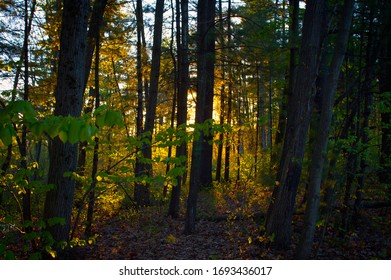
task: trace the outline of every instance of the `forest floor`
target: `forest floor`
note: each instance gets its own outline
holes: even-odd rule
[[[262,215],[247,214],[243,211],[232,211],[228,209],[213,209],[206,203],[200,211],[201,215],[197,223],[196,234],[188,235],[183,234],[184,219],[180,218],[176,220],[167,216],[165,207],[151,207],[135,215],[124,213],[98,221],[94,229],[96,233],[96,242],[93,246],[77,249],[72,258],[91,259],[120,260],[125,259],[190,259],[207,260],[216,259],[294,259],[295,248],[301,228],[300,223],[304,215],[295,215],[293,241],[289,250],[280,251],[272,249],[262,231],[263,220]],[[315,248],[319,247],[314,259],[391,259],[391,209],[367,209],[362,212],[361,217],[351,224],[351,228],[342,238],[338,231],[330,225],[325,228],[323,241],[319,245],[320,230],[315,241]]]
[[[288,250],[275,250],[270,245],[270,240],[264,235],[264,215],[267,204],[259,198],[250,201],[241,197],[226,199],[221,203],[222,199],[217,200],[211,196],[200,196],[198,206],[198,217],[195,234],[189,235],[184,235],[184,208],[178,220],[167,216],[167,204],[156,205],[135,211],[128,207],[121,207],[103,214],[102,209],[98,211],[93,228],[94,237],[92,242],[83,242],[83,237],[79,237],[82,242],[60,258],[71,259],[104,260],[127,260],[131,259],[154,260],[162,259],[169,260],[197,260],[266,259],[270,260],[279,259],[294,259],[295,247],[298,242],[302,228],[303,215],[301,210],[294,215],[292,244]],[[391,208],[382,208],[380,209],[363,209],[360,216],[352,219],[349,230],[342,235],[336,226],[337,222],[332,219],[326,226],[320,225],[316,234],[312,259],[352,260],[391,259]],[[17,259],[25,259],[29,257],[21,246],[23,237],[15,234],[18,238],[8,247],[15,253]],[[340,216],[335,214],[333,218]],[[79,231],[82,232],[82,224]],[[0,242],[2,236],[0,231]]]

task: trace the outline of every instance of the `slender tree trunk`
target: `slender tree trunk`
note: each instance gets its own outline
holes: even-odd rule
[[[189,68],[188,45],[188,35],[189,31],[188,14],[188,0],[181,0],[179,7],[179,1],[177,0],[177,14],[181,9],[182,23],[181,29],[179,22],[180,18],[177,18],[177,40],[179,53],[178,54],[178,96],[177,100],[178,105],[177,112],[177,130],[185,130],[187,121],[187,97],[189,85]],[[177,176],[177,185],[173,186],[171,196],[169,211],[169,215],[175,218],[178,217],[180,204],[180,197],[182,185],[184,184],[185,178],[182,176]],[[176,158],[185,157],[185,161],[181,164],[186,165],[187,159],[187,144],[184,140],[180,145],[176,147]]]
[[[222,83],[220,91],[220,117],[219,124],[222,125],[224,124],[225,106],[225,70],[226,70],[224,54],[225,44],[224,35],[223,13],[222,0],[219,0],[219,31],[221,35],[220,40],[220,44],[223,51],[221,55],[222,56],[221,63]],[[222,173],[223,145],[224,137],[224,133],[220,133],[219,135],[218,152],[216,166],[216,181],[219,182],[221,181]]]
[[[151,144],[155,121],[157,101],[159,77],[160,73],[160,64],[161,50],[164,4],[164,0],[157,0],[156,5],[155,16],[154,33],[152,53],[152,62],[150,78],[150,83],[146,114],[146,119],[144,129],[144,133],[146,133],[147,141],[149,143],[143,143],[142,152],[145,159],[152,159],[152,148]],[[149,184],[143,184],[137,183],[135,187],[135,200],[138,206],[145,206],[150,204]],[[152,176],[152,163],[144,163],[141,171],[135,176],[141,176],[146,175],[150,177]]]
[[[339,75],[347,47],[349,37],[354,5],[355,0],[345,0],[340,22],[338,36],[333,58],[330,67],[327,82],[322,90],[322,106],[320,120],[318,127],[320,127],[317,134],[314,150],[312,155],[308,191],[308,200],[307,204],[303,230],[300,243],[297,252],[297,258],[302,259],[306,259],[310,257],[318,216],[320,193],[320,189],[323,171],[323,166],[327,156],[327,149],[330,127],[331,127],[333,107],[337,88]]]
[[[99,160],[99,138],[97,135],[94,140],[95,142],[93,153],[92,169],[91,178],[92,182],[89,191],[89,195],[87,211],[87,218],[85,231],[85,235],[90,238],[91,234],[91,229],[93,222],[93,217],[95,202],[95,195],[97,180],[97,176]],[[95,90],[94,88],[95,94],[95,111],[100,107],[100,87],[99,83],[100,81],[99,77],[100,67],[100,34],[98,33],[95,41],[96,45],[95,50]]]
[[[103,20],[104,12],[107,5],[108,0],[95,0],[93,6],[90,23],[89,22],[89,27],[87,35],[87,45],[86,62],[85,66],[84,87],[84,91],[85,91],[89,77],[91,69],[93,55],[94,53],[94,49],[96,45],[96,39],[99,35],[101,28]]]
[[[143,130],[143,120],[144,104],[143,100],[144,96],[143,87],[143,56],[145,53],[143,50],[142,40],[144,32],[143,33],[144,26],[143,21],[142,0],[137,0],[136,7],[137,33],[137,106],[136,129],[136,133],[140,141]],[[135,177],[140,176],[143,171],[143,165],[140,158],[137,156],[135,166]],[[143,189],[143,187],[136,182],[135,184],[134,195],[135,198],[140,196]],[[145,95],[148,87],[145,87]],[[137,155],[140,151],[140,148],[137,148],[138,152]]]
[[[270,150],[271,156],[273,153],[272,134],[273,121],[272,116],[272,108],[273,88],[273,72],[272,74],[273,66],[271,61],[270,65],[269,74],[269,86],[268,105],[268,126],[267,141],[267,145]]]
[[[136,130],[137,136],[141,135],[143,131],[143,107],[144,109],[143,100],[143,69],[142,60],[143,62],[142,55],[143,53],[142,48],[142,43],[143,23],[142,2],[141,0],[137,0],[136,10],[137,28],[137,101],[138,99],[137,107],[137,111]]]
[[[60,45],[60,53],[58,71],[57,84],[55,92],[55,97],[56,101],[55,106],[54,115],[59,116],[68,116],[79,117],[81,113],[83,97],[84,78],[86,51],[86,44],[89,4],[89,0],[64,0]],[[49,225],[48,229],[56,242],[63,240],[68,241],[69,235],[71,215],[74,195],[75,182],[70,176],[64,176],[65,173],[76,172],[78,148],[77,144],[64,143],[56,136],[49,145],[50,163],[48,178],[48,183],[56,187],[47,193],[45,201],[44,214],[44,219],[49,222],[54,218],[62,218],[65,223]]]
[[[24,36],[23,51],[24,79],[24,89],[23,100],[28,102],[29,98],[29,36],[31,29],[31,23],[28,18],[32,19],[35,11],[36,1],[33,1],[31,9],[31,15],[29,15],[29,7],[28,2],[29,1],[25,0],[25,29]],[[23,201],[23,222],[32,221],[31,204],[31,195],[32,193],[28,183],[24,188]],[[21,159],[20,166],[22,170],[27,170],[27,128],[24,124],[22,127],[21,144],[19,148],[20,152]],[[31,227],[29,225],[26,230],[29,232],[31,231]],[[28,181],[27,176],[24,180]]]
[[[226,120],[227,118],[227,125],[230,126],[232,125],[232,110],[233,88],[233,77],[232,68],[229,64],[227,70],[228,72],[228,90]],[[232,133],[228,133],[227,138],[225,149],[225,153],[224,176],[224,181],[227,182],[230,180],[230,171],[231,151]],[[227,42],[227,56],[229,59],[231,52],[228,50],[231,46],[232,31],[231,28],[231,0],[228,1],[227,22],[228,26],[227,27],[227,37],[228,35]]]
[[[170,128],[173,129],[174,127],[176,112],[178,89],[178,83],[179,77],[178,66],[180,58],[179,51],[177,51],[178,55],[178,59],[176,59],[174,48],[174,42],[176,37],[178,37],[178,31],[175,36],[175,30],[174,26],[177,25],[177,31],[179,30],[178,27],[180,28],[180,19],[179,10],[177,14],[175,9],[179,9],[179,2],[176,0],[176,6],[174,7],[173,0],[170,1],[172,15],[171,26],[170,50],[171,60],[172,58],[173,68],[172,73],[174,77],[173,88],[173,100],[171,108],[170,124]],[[163,198],[167,198],[168,187],[168,183],[165,183],[163,187]],[[173,147],[171,144],[168,148],[167,158],[172,158],[172,151]],[[171,168],[171,164],[169,161],[166,165],[166,169],[165,174],[167,176]],[[173,138],[171,135],[169,141],[172,142]],[[180,41],[180,35],[179,38]]]
[[[292,94],[294,86],[295,77],[296,77],[298,45],[297,41],[299,36],[299,0],[290,0],[289,5],[291,21],[289,28],[289,41],[290,49],[289,66],[289,70],[288,85],[286,90],[286,96],[283,96],[282,104],[279,116],[278,130],[277,131],[275,142],[276,145],[282,143],[285,133],[287,117],[287,100]]]
[[[308,1],[304,17],[302,42],[298,68],[298,73],[292,95],[288,102],[288,119],[285,140],[275,186],[273,193],[271,202],[269,206],[266,223],[266,231],[269,236],[275,235],[275,246],[285,248],[289,245],[292,232],[291,225],[298,185],[300,178],[305,147],[311,112],[312,108],[314,88],[319,66],[319,59],[321,51],[326,1],[313,1]]]

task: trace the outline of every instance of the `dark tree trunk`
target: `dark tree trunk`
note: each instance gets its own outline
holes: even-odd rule
[[[227,125],[230,126],[232,125],[232,110],[233,88],[233,79],[232,66],[227,65],[228,77],[228,83],[227,110],[226,115]],[[227,182],[230,180],[230,169],[231,153],[231,149],[232,133],[227,133],[227,139],[225,147],[225,153],[224,176],[224,181]],[[231,0],[229,0],[228,3],[227,30],[228,35],[227,42],[227,58],[230,54],[229,48],[231,47],[232,30],[231,29]]]
[[[86,61],[85,68],[84,87],[84,91],[85,91],[89,77],[91,69],[93,55],[94,53],[94,49],[96,45],[96,39],[99,35],[101,27],[103,20],[104,13],[108,0],[95,0],[93,6],[91,18],[87,35],[87,44]]]
[[[178,58],[178,93],[177,104],[178,102],[177,111],[177,128],[185,130],[187,121],[187,96],[189,85],[189,69],[188,46],[188,35],[189,31],[188,18],[188,0],[180,1],[180,6],[179,5],[179,1],[177,1],[177,13],[179,13],[179,6],[181,11],[182,21],[182,27],[179,28],[180,24],[179,23],[180,18],[177,18],[177,28]],[[177,185],[172,187],[172,191],[169,209],[169,215],[173,217],[178,217],[179,211],[181,189],[185,179],[181,176],[177,176]],[[176,147],[176,157],[186,157],[186,161],[181,164],[186,165],[187,160],[187,144],[184,140],[180,145]]]
[[[28,2],[29,1],[25,0],[25,24],[23,48],[22,52],[24,56],[23,58],[24,74],[24,89],[23,100],[28,102],[29,98],[29,36],[31,29],[31,21],[34,15],[36,5],[36,1],[33,1],[31,9],[31,15],[29,15],[28,8]],[[31,195],[32,193],[28,183],[24,188],[23,201],[23,222],[32,222],[31,203]],[[27,150],[28,146],[27,139],[27,128],[24,124],[22,127],[21,142],[19,147],[21,159],[20,166],[22,170],[27,170]],[[29,225],[26,229],[27,233],[31,231],[31,228]],[[28,180],[27,176],[24,180]]]
[[[326,5],[326,1],[313,1],[308,1],[304,17],[302,42],[298,68],[298,73],[291,98],[288,101],[288,119],[285,140],[275,186],[273,193],[271,202],[269,206],[266,223],[266,231],[269,236],[275,235],[275,246],[285,248],[289,245],[292,232],[291,225],[297,191],[301,173],[303,159],[313,100],[314,89],[319,66],[319,58],[321,51],[322,39],[324,32],[324,18]]]
[[[86,51],[86,44],[89,4],[89,0],[64,0],[60,45],[60,53],[58,71],[57,84],[55,92],[55,97],[56,101],[55,106],[54,115],[59,116],[66,116],[79,117],[81,113],[83,97],[84,78]],[[48,178],[48,183],[52,184],[56,187],[49,191],[46,196],[44,211],[44,220],[49,221],[53,218],[63,218],[65,223],[49,226],[49,230],[55,241],[68,240],[69,234],[74,194],[75,182],[70,176],[64,176],[65,173],[76,171],[78,150],[78,144],[63,143],[57,136],[51,142],[49,146],[50,160],[50,164]]]
[[[137,33],[137,106],[136,129],[136,133],[140,140],[141,136],[143,132],[143,123],[144,101],[144,97],[147,93],[147,85],[143,92],[143,55],[145,54],[144,49],[143,41],[144,27],[143,19],[142,2],[141,0],[137,0],[136,9]],[[140,158],[137,156],[135,166],[135,173],[134,171],[136,177],[142,174],[144,168]],[[135,182],[134,197],[140,197],[143,189],[143,186]],[[140,148],[137,148],[138,152],[137,155],[140,151]]]
[[[215,16],[215,0],[200,0],[198,3],[197,20],[198,44],[198,63],[197,68],[198,84],[197,93],[196,116],[196,124],[202,124],[207,120],[212,118],[213,102],[214,74],[215,44],[214,18]],[[196,208],[198,192],[200,187],[205,187],[211,184],[212,180],[212,145],[207,142],[213,138],[211,134],[200,131],[199,138],[194,140],[193,146],[189,194],[187,202],[187,207],[185,227],[185,232],[189,234],[193,233],[195,229]]]
[[[344,7],[341,17],[339,27],[339,31],[336,45],[334,51],[333,59],[329,68],[329,72],[325,86],[322,90],[322,106],[319,127],[313,152],[311,162],[308,190],[308,201],[306,206],[306,210],[304,223],[304,227],[300,243],[297,250],[297,258],[302,259],[306,259],[310,257],[318,216],[320,196],[320,188],[322,180],[323,166],[326,160],[329,134],[332,120],[332,113],[338,82],[340,71],[344,58],[349,37],[354,5],[355,0],[345,0]]]
[[[290,46],[289,69],[288,84],[285,93],[286,93],[281,103],[282,104],[279,116],[278,130],[277,131],[275,142],[276,145],[282,143],[285,134],[287,115],[287,102],[288,98],[292,95],[296,75],[297,65],[298,40],[299,34],[299,0],[290,0],[289,5],[291,21],[289,28],[289,42]]]
[[[171,129],[174,129],[175,123],[176,112],[179,82],[179,78],[178,66],[180,59],[179,49],[180,45],[180,10],[179,1],[177,0],[175,6],[172,0],[170,2],[172,15],[171,26],[170,51],[170,53],[173,65],[172,73],[174,77],[173,85],[173,99],[171,107],[170,126]],[[169,183],[165,182],[163,188],[163,198],[166,198],[168,193],[168,184]],[[170,158],[172,157],[173,146],[171,144],[168,148],[167,157]],[[166,165],[166,169],[165,173],[167,177],[171,167],[171,163],[167,161]],[[174,47],[174,43],[176,37],[177,43],[177,49],[178,49],[177,53],[178,59],[176,57]],[[169,141],[172,142],[173,140],[173,136],[170,136]],[[177,27],[177,31],[175,34],[175,24]]]
[[[137,137],[141,135],[143,131],[143,111],[144,107],[143,100],[143,63],[142,65],[143,60],[142,58],[143,54],[142,37],[144,25],[143,23],[142,0],[137,0],[136,8],[137,34],[137,110],[136,129]],[[137,174],[137,169],[136,172]]]
[[[99,138],[97,135],[95,138],[95,143],[93,152],[93,156],[91,178],[92,182],[89,189],[87,213],[87,218],[86,222],[85,235],[90,238],[91,234],[91,229],[93,221],[93,216],[95,205],[95,196],[97,180],[97,176],[99,160]],[[95,94],[95,111],[100,107],[100,87],[99,83],[100,79],[99,80],[100,64],[100,34],[98,33],[95,41],[96,45],[95,50],[95,90],[94,88]]]
[[[225,63],[225,59],[226,58],[222,57],[221,62],[222,83],[220,91],[220,117],[219,124],[222,125],[224,124],[225,104],[225,72],[226,68]],[[223,147],[224,134],[220,133],[219,135],[218,152],[216,163],[216,175],[215,179],[217,182],[221,182],[222,172]],[[220,44],[222,49],[226,48],[225,47],[224,33],[223,14],[222,0],[219,0],[219,31],[221,35],[220,40]],[[224,51],[222,55],[224,57]]]
[[[164,5],[164,0],[157,0],[156,5],[155,17],[154,32],[152,54],[152,61],[150,79],[150,83],[146,113],[146,117],[144,131],[146,134],[147,141],[143,143],[142,151],[142,156],[146,159],[152,159],[152,148],[151,144],[155,121],[157,101],[159,77],[160,73],[160,64],[161,50],[162,32]],[[150,192],[149,184],[136,183],[134,193],[134,197],[135,201],[138,206],[145,206],[150,204]],[[139,177],[145,175],[151,177],[152,175],[152,163],[139,163],[141,168],[135,175]]]
[[[200,27],[198,31],[200,36],[199,41],[201,45],[197,69],[198,84],[197,95],[196,118],[198,113],[199,117],[196,123],[203,123],[208,120],[212,120],[214,89],[214,74],[215,52],[215,27],[214,23],[215,19],[215,0],[209,0],[205,1],[201,1],[198,3],[206,9],[197,16],[202,18],[198,23]],[[200,177],[200,188],[211,186],[212,182],[212,156],[213,146],[210,142],[213,140],[213,136],[209,131],[208,133],[203,134],[200,140],[202,146],[201,153]],[[201,3],[206,1],[206,5]],[[201,91],[201,95],[199,98],[198,96]]]

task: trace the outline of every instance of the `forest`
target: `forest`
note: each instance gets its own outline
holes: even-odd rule
[[[107,260],[154,259],[318,259],[391,259],[391,32],[391,1],[385,0],[148,0],[2,0],[0,7],[0,259],[103,259]]]

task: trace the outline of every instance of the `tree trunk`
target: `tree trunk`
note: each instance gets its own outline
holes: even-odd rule
[[[147,93],[147,87],[146,85],[143,92],[143,62],[146,58],[142,59],[145,54],[143,42],[144,26],[143,19],[142,2],[141,0],[137,0],[136,7],[137,33],[137,106],[136,129],[136,133],[140,141],[143,131],[143,127],[144,97]],[[140,176],[143,171],[143,165],[140,158],[137,156],[135,166],[135,177]],[[135,182],[134,198],[142,196],[143,186]],[[137,148],[137,151],[140,152],[140,148]],[[136,199],[140,199],[141,203],[141,197]]]
[[[214,87],[214,74],[215,52],[215,0],[204,0],[199,2],[200,6],[207,9],[198,14],[199,37],[200,35],[199,41],[201,45],[201,50],[199,54],[199,59],[197,67],[197,76],[198,82],[197,95],[196,118],[198,112],[199,118],[196,122],[201,123],[212,119],[213,109]],[[209,131],[202,135],[200,141],[202,146],[201,151],[201,165],[199,166],[200,170],[200,188],[209,187],[212,183],[212,164],[213,146],[210,142],[214,139],[212,133]],[[206,5],[202,4],[206,1]],[[202,22],[200,22],[200,14]],[[201,93],[200,97],[197,96]]]
[[[344,7],[339,26],[339,31],[332,61],[329,70],[328,78],[322,91],[322,106],[320,120],[318,127],[321,127],[318,131],[311,162],[308,191],[308,201],[306,207],[306,211],[303,230],[300,243],[297,250],[297,258],[302,259],[306,259],[310,257],[318,216],[320,193],[320,187],[322,179],[323,170],[323,166],[327,156],[327,149],[330,127],[331,127],[333,107],[337,88],[339,75],[347,47],[349,37],[354,5],[355,0],[345,0]]]
[[[289,43],[290,47],[289,68],[289,73],[287,89],[285,90],[286,94],[283,97],[282,103],[279,115],[279,119],[278,128],[275,141],[275,145],[282,143],[285,134],[287,113],[287,102],[288,98],[292,95],[296,75],[297,65],[297,53],[298,49],[297,42],[299,35],[299,0],[290,0],[289,5],[291,21],[289,28]]]
[[[286,133],[283,150],[276,181],[276,184],[268,210],[266,225],[266,231],[269,236],[275,235],[275,246],[285,248],[289,246],[292,231],[291,226],[293,212],[302,166],[302,162],[304,154],[307,135],[312,107],[314,88],[319,66],[319,58],[321,51],[326,1],[313,1],[308,1],[304,17],[302,42],[298,68],[298,73],[292,95],[288,102],[288,117]]]
[[[221,58],[221,62],[222,84],[220,90],[220,117],[219,124],[222,125],[224,124],[225,104],[225,72],[226,68],[225,63],[224,52],[222,51]],[[223,147],[224,133],[220,133],[219,135],[218,150],[216,166],[216,175],[215,180],[218,182],[221,182],[222,172]],[[219,31],[221,35],[220,38],[220,43],[222,50],[225,48],[224,31],[223,17],[223,13],[222,0],[219,0]]]
[[[54,115],[59,116],[65,116],[80,117],[82,108],[86,49],[87,26],[88,22],[89,1],[85,0],[65,0],[63,11],[60,44],[60,53],[58,71],[57,84],[55,92],[55,97],[56,101],[55,106]],[[57,136],[49,144],[50,164],[48,178],[48,183],[56,187],[47,193],[45,201],[44,214],[44,218],[49,224],[48,229],[56,242],[63,240],[68,241],[69,235],[71,214],[72,210],[75,182],[70,176],[63,176],[69,172],[75,172],[77,164],[78,144],[63,143]],[[49,225],[53,218],[62,218],[64,223],[59,223]]]
[[[233,88],[233,77],[232,68],[229,64],[227,70],[228,72],[228,85],[227,110],[226,114],[227,124],[230,127],[232,124],[232,110]],[[227,182],[230,180],[230,171],[231,151],[232,133],[227,133],[227,139],[225,149],[225,154],[224,177],[224,181]],[[231,41],[232,36],[231,23],[231,0],[228,1],[227,28],[228,39],[227,37],[227,57],[231,56],[230,55]]]
[[[198,84],[197,93],[196,116],[196,124],[202,124],[207,120],[212,118],[213,102],[214,74],[215,40],[214,24],[215,10],[215,0],[199,0],[198,5],[197,17],[198,45],[198,61],[197,68]],[[213,135],[200,131],[199,138],[194,140],[193,146],[189,194],[187,202],[187,207],[185,227],[185,233],[190,234],[194,232],[195,228],[196,208],[198,192],[200,187],[205,187],[211,184],[212,178],[212,145],[208,143]]]
[[[91,229],[93,221],[93,217],[95,202],[95,193],[97,181],[97,176],[99,160],[99,138],[97,135],[95,138],[95,143],[93,152],[93,156],[91,178],[92,182],[89,191],[89,195],[87,211],[87,218],[85,231],[85,235],[90,238],[91,234]],[[95,43],[96,43],[95,52],[95,90],[94,88],[95,94],[95,111],[100,107],[100,87],[99,83],[100,79],[99,80],[100,64],[100,35],[98,31]]]
[[[154,32],[152,54],[152,62],[150,78],[150,83],[147,106],[146,113],[146,119],[144,128],[144,132],[146,134],[147,141],[143,143],[142,152],[144,158],[148,160],[152,159],[152,148],[151,144],[155,121],[156,109],[157,103],[158,87],[160,71],[161,44],[162,38],[162,31],[164,7],[164,0],[157,0],[156,5]],[[138,206],[145,206],[150,204],[150,199],[149,184],[136,183],[134,195],[135,201]],[[150,162],[142,164],[141,170],[135,175],[139,177],[145,175],[151,177],[152,175],[152,165]]]
[[[186,0],[181,1],[179,7],[179,1],[177,0],[177,14],[181,11],[182,21],[182,26],[180,29],[179,18],[177,18],[177,32],[178,56],[178,91],[177,104],[178,102],[177,111],[177,129],[186,129],[187,117],[187,97],[189,85],[189,68],[188,45],[188,35],[189,31],[188,16],[188,1]],[[179,212],[181,188],[184,182],[183,176],[179,176],[175,179],[177,180],[177,185],[173,186],[171,196],[169,211],[169,215],[175,218],[178,217]],[[184,140],[180,145],[176,147],[176,158],[185,157],[186,159],[182,164],[186,165],[187,160],[187,144]]]
[[[96,39],[99,35],[101,28],[103,20],[104,13],[108,0],[95,0],[93,6],[91,18],[87,35],[87,44],[86,61],[85,68],[84,87],[84,91],[85,91],[89,77],[91,69],[93,55],[94,53],[94,49],[96,45]]]
[[[23,48],[22,52],[24,56],[23,58],[24,74],[24,89],[23,100],[28,102],[29,98],[29,36],[31,29],[31,21],[35,13],[36,1],[33,1],[31,9],[31,13],[29,16],[28,9],[28,2],[29,1],[25,0],[25,24]],[[31,195],[32,193],[28,183],[24,188],[23,201],[23,222],[32,221],[31,204]],[[27,129],[26,125],[23,125],[22,128],[21,143],[19,147],[21,159],[20,166],[22,170],[27,170],[27,150],[28,146],[27,137]],[[31,231],[31,228],[29,225],[26,229],[27,233]],[[27,176],[24,180],[28,181]]]

